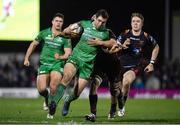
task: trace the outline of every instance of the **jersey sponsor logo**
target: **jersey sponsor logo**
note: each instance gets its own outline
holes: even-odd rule
[[[131,40],[139,41],[141,39],[139,38],[130,37]]]
[[[49,36],[45,37],[45,40],[52,40],[53,39],[52,35],[47,35]]]
[[[92,30],[90,29],[86,29],[88,28],[84,29],[84,31],[82,35],[88,40],[89,39],[93,39],[91,38],[96,39],[104,39],[104,35],[103,34],[105,33],[101,32],[92,32]]]
[[[47,71],[41,71],[38,73],[45,73]]]
[[[50,66],[52,66],[52,64],[48,63],[43,63],[43,65]]]
[[[134,54],[139,55],[141,51],[141,49],[139,48],[134,48],[133,50]]]
[[[92,28],[88,27],[85,29],[89,30]]]
[[[44,42],[47,43],[47,44],[57,46],[61,46],[61,44],[49,41]]]
[[[119,36],[117,40],[118,43],[121,43],[122,41],[122,36]]]
[[[62,43],[62,38],[60,37],[59,36],[56,40],[57,42]]]
[[[127,68],[131,68],[137,66],[135,65],[125,65],[122,67]]]

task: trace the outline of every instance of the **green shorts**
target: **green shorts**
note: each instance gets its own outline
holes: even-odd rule
[[[94,63],[90,62],[92,63],[88,62],[85,62],[83,61],[75,55],[71,55],[67,61],[67,63],[71,63],[75,66],[79,73],[79,77],[87,80],[89,79],[92,73]]]
[[[64,63],[62,62],[56,62],[52,64],[47,64],[45,63],[40,65],[40,67],[38,69],[38,75],[43,74],[48,74],[52,71],[56,71],[61,73],[62,75],[63,73]]]

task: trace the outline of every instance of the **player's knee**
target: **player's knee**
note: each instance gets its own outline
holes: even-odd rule
[[[102,82],[102,78],[98,75],[95,75],[94,82],[95,82],[97,87],[99,87]]]
[[[57,84],[52,84],[51,82],[50,86],[50,90],[52,93],[56,93],[55,92],[57,88]]]
[[[123,84],[123,88],[121,88],[125,91],[129,91],[128,90],[130,87],[130,85],[128,84]]]
[[[110,87],[110,93],[112,96],[116,96],[119,95],[120,91],[118,88]]]
[[[131,78],[127,77],[123,79],[123,86],[129,86],[133,81]]]
[[[126,72],[128,73],[124,75],[123,81],[123,85],[128,86],[134,81],[136,77],[134,72],[132,71],[128,71],[130,72]]]
[[[38,86],[37,88],[39,92],[42,92],[46,90],[46,86],[42,85],[44,86]]]
[[[46,89],[44,90],[39,91],[39,93],[40,95],[45,97],[48,96],[48,90]]]
[[[70,83],[70,82],[72,78],[69,74],[64,74],[62,80],[60,81],[64,84],[66,84]]]
[[[52,79],[50,82],[50,88],[56,88],[58,85],[60,81],[58,78],[56,79]]]

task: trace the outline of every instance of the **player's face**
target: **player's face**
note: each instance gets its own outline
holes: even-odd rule
[[[52,21],[52,27],[57,30],[61,30],[61,29],[63,25],[63,19],[59,17],[55,17]]]
[[[143,24],[142,20],[138,17],[136,17],[136,16],[131,19],[131,24],[132,30],[137,31],[135,32],[140,31],[141,31]]]
[[[100,17],[95,17],[93,22],[93,26],[94,25],[96,29],[98,29],[105,26],[107,21],[107,19],[102,17],[103,16],[98,16]]]

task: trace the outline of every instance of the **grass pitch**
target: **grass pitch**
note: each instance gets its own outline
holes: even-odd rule
[[[108,99],[99,99],[98,104],[97,118],[96,122],[93,123],[85,120],[84,117],[85,114],[89,113],[89,104],[88,99],[79,99],[75,101],[71,104],[70,111],[68,115],[69,116],[63,117],[61,115],[61,110],[63,103],[62,101],[59,103],[55,116],[53,120],[46,119],[47,112],[42,110],[42,106],[43,100],[42,98],[34,99],[12,99],[0,98],[0,124],[65,124],[63,125],[72,124],[76,125],[79,124],[180,124],[180,100],[157,100],[153,99],[149,100],[131,99],[128,100],[126,106],[126,112],[125,117],[121,118],[117,116],[114,120],[108,120],[107,117],[110,107],[110,100]]]

